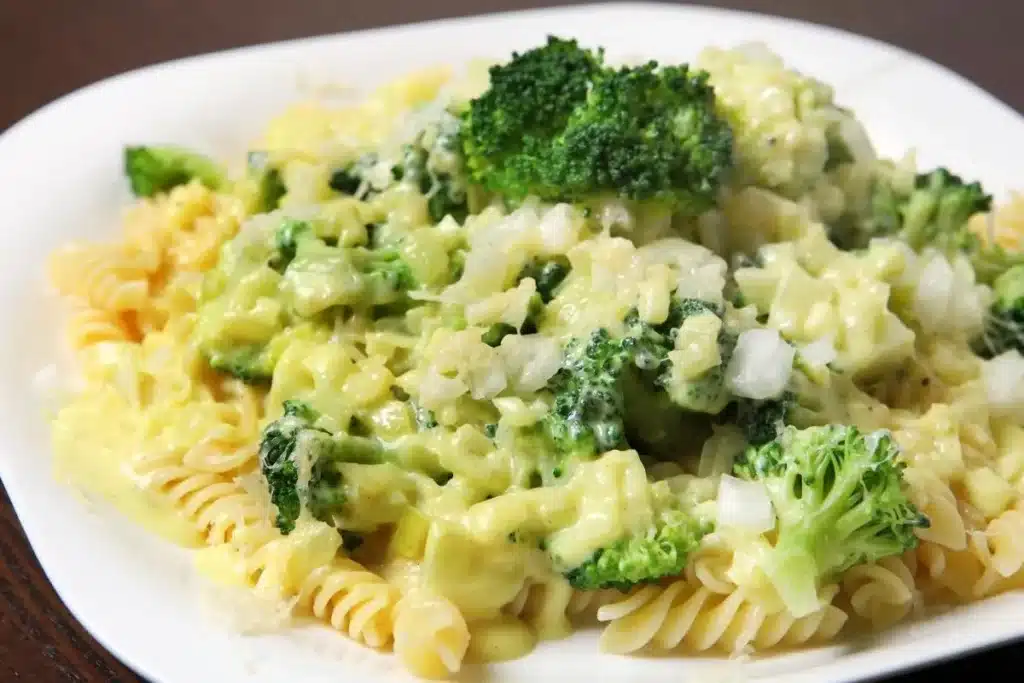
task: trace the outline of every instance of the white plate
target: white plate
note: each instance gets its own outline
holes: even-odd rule
[[[161,65],[118,76],[65,97],[27,118],[0,136],[0,198],[7,235],[0,257],[0,329],[6,329],[0,360],[0,474],[42,566],[68,607],[100,642],[154,683],[404,680],[394,660],[356,647],[328,629],[305,629],[285,635],[242,637],[223,628],[202,610],[187,554],[153,539],[99,505],[90,509],[51,478],[48,428],[29,392],[33,373],[57,357],[60,336],[55,307],[46,292],[42,271],[47,252],[69,238],[114,236],[119,208],[128,200],[121,174],[121,147],[128,142],[180,142],[223,153],[237,153],[269,117],[300,94],[301,80],[339,81],[363,87],[431,62],[460,62],[479,55],[499,57],[536,44],[548,33],[576,36],[587,44],[608,46],[611,57],[638,54],[678,61],[691,59],[701,47],[762,39],[793,65],[833,84],[839,100],[855,109],[884,153],[897,154],[914,145],[922,165],[947,164],[963,175],[982,179],[999,198],[1024,181],[1014,168],[1024,149],[1024,123],[1012,110],[948,70],[889,46],[831,29],[737,12],[640,4],[617,4],[488,16],[399,27],[248,48]],[[862,642],[777,657],[752,665],[747,674],[787,683],[861,680],[1024,636],[1024,594],[1004,596]],[[493,681],[560,681],[599,671],[603,681],[707,680],[707,660],[629,658],[598,654],[595,634],[587,633],[543,646],[528,658],[494,668]]]

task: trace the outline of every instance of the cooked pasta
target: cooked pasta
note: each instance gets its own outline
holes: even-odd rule
[[[59,248],[47,266],[53,288],[74,304],[65,336],[78,361],[52,428],[57,475],[194,553],[200,577],[231,595],[252,595],[251,619],[275,630],[309,617],[371,648],[390,650],[416,676],[439,679],[465,675],[464,662],[499,662],[526,656],[537,644],[602,624],[600,647],[612,653],[714,651],[726,656],[822,644],[855,629],[881,630],[941,608],[1024,587],[1024,265],[1019,196],[995,208],[983,189],[942,169],[919,170],[914,158],[880,159],[855,115],[827,84],[790,68],[765,46],[707,49],[692,66],[610,68],[601,54],[553,37],[546,44],[495,65],[425,69],[378,89],[356,104],[297,103],[269,122],[238,168],[178,147],[134,146],[125,149],[125,170],[136,198],[124,214],[122,237]]]

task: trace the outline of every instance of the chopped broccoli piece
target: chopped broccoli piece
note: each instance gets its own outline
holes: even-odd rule
[[[298,242],[302,239],[311,239],[315,238],[312,228],[308,222],[290,219],[286,219],[278,229],[274,236],[275,253],[268,265],[279,272],[283,272],[294,259],[298,246]]]
[[[566,347],[562,366],[548,384],[554,395],[554,405],[543,421],[543,427],[560,455],[587,459],[624,445],[625,437],[622,418],[624,407],[619,381],[623,370],[629,359],[629,351],[622,339],[613,339],[605,329],[598,329],[587,339],[572,339]]]
[[[489,346],[494,347],[500,346],[502,340],[507,336],[518,332],[515,327],[506,323],[493,323],[482,335],[481,340]]]
[[[214,370],[229,374],[249,384],[265,384],[270,382],[272,377],[274,362],[268,353],[265,345],[245,345],[237,347],[224,349],[204,349],[204,354],[210,367]]]
[[[794,394],[787,391],[777,399],[761,400],[742,398],[736,400],[734,420],[743,432],[748,443],[752,445],[761,445],[774,440],[781,434],[788,421],[790,410],[795,400]]]
[[[267,154],[263,152],[250,152],[248,156],[248,169],[251,179],[255,182],[253,212],[258,213],[266,213],[275,210],[278,206],[281,199],[287,191],[279,170],[271,166]]]
[[[338,466],[342,463],[359,463],[370,464],[384,462],[386,454],[382,446],[372,439],[341,434],[335,436],[326,430],[315,425],[320,415],[306,403],[299,401],[285,401],[283,416],[270,424],[263,430],[259,451],[260,467],[270,493],[271,501],[277,508],[275,524],[285,535],[291,532],[304,508],[315,518],[333,524],[335,515],[340,513],[347,499],[342,473]],[[308,473],[308,481],[302,482],[304,472]]]
[[[299,463],[304,457],[309,461],[317,459],[325,452],[333,449],[330,432],[313,426],[317,416],[310,406],[300,401],[285,401],[283,416],[270,424],[263,431],[259,451],[260,468],[267,484],[272,502],[277,508],[275,524],[283,533],[288,534],[293,530],[301,511],[303,493],[299,489]]]
[[[395,182],[411,184],[427,197],[427,208],[430,219],[436,224],[449,214],[458,222],[463,222],[468,214],[468,184],[459,149],[460,119],[445,110],[417,133],[412,142],[403,146],[401,160],[396,160],[385,173],[379,168],[381,160],[373,153],[367,154],[348,166],[333,172],[329,182],[331,189],[354,196],[362,189],[368,198]]]
[[[195,179],[213,190],[220,189],[225,181],[224,171],[217,163],[198,153],[176,146],[127,146],[124,151],[124,171],[129,181],[133,194],[138,197],[149,197],[169,190],[176,186],[186,184]]]
[[[1024,265],[1016,265],[1007,270],[994,281],[993,286],[996,297],[986,317],[984,335],[975,344],[976,351],[985,358],[993,358],[1014,348],[1024,354]]]
[[[727,406],[731,396],[726,386],[724,373],[736,343],[736,337],[723,326],[718,336],[720,364],[708,370],[699,376],[681,383],[672,380],[672,368],[668,355],[674,348],[679,329],[688,317],[710,313],[721,318],[723,312],[720,307],[703,300],[673,296],[667,319],[658,325],[651,325],[640,321],[636,311],[631,311],[626,321],[631,337],[636,340],[635,363],[647,385],[665,390],[674,405],[686,410],[700,413],[717,414]]]
[[[369,179],[379,162],[377,155],[369,153],[364,155],[346,167],[336,170],[332,173],[328,183],[331,189],[347,195],[356,195],[365,184],[365,192],[372,195],[372,190],[381,188],[374,188]]]
[[[485,188],[515,202],[533,194],[545,200],[584,202],[609,197],[654,202],[694,216],[714,205],[716,193],[732,163],[732,130],[714,111],[714,93],[704,72],[690,70],[686,65],[660,67],[653,61],[638,67],[614,69],[603,64],[603,51],[583,50],[576,41],[549,37],[545,45],[513,56],[509,63],[490,68],[490,89],[471,102],[462,122],[462,147],[471,176]]]
[[[916,250],[930,245],[956,249],[966,249],[974,246],[965,227],[969,218],[976,213],[988,211],[991,207],[991,196],[986,194],[978,182],[968,184],[945,169],[941,168],[926,174],[919,175],[916,181],[916,188],[899,210],[902,220],[900,236]]]
[[[997,245],[987,246],[968,228],[968,221],[973,215],[991,210],[992,198],[978,182],[968,183],[943,167],[916,176],[914,187],[910,192],[895,187],[888,177],[875,178],[867,217],[847,218],[833,233],[833,240],[841,247],[851,249],[864,248],[873,237],[894,236],[906,242],[916,251],[931,247],[950,255],[963,252],[970,260],[979,282],[990,284],[1003,272],[1014,264],[1024,263],[1024,256],[1009,253]]]
[[[713,368],[681,387],[671,385],[669,352],[673,349],[680,325],[690,316],[710,312],[718,314],[719,308],[706,301],[674,297],[666,320],[656,326],[642,321],[634,309],[625,318],[625,336],[613,339],[606,329],[598,329],[587,339],[573,339],[565,347],[562,367],[547,385],[554,395],[554,406],[541,423],[559,455],[554,464],[566,471],[573,459],[586,459],[629,443],[656,457],[669,457],[678,454],[678,443],[696,438],[711,428],[694,413],[719,413],[732,398],[725,386],[723,367]],[[730,334],[722,333],[719,340],[724,363],[728,361]]]
[[[567,573],[566,577],[572,586],[580,590],[591,590],[614,588],[624,592],[638,584],[655,582],[662,578],[680,575],[685,567],[690,554],[697,549],[703,536],[710,531],[709,526],[688,513],[672,508],[658,514],[655,523],[647,530],[620,540],[610,546],[600,549],[584,562]]]
[[[792,615],[799,618],[819,609],[819,587],[850,567],[902,553],[917,546],[915,530],[929,526],[929,521],[909,500],[905,490],[898,447],[887,432],[877,432],[865,435],[852,426],[831,425],[800,430],[787,426],[778,440],[748,448],[734,464],[734,473],[740,478],[762,482],[772,502],[777,519],[777,539],[763,569]]]
[[[534,259],[527,263],[517,277],[517,282],[529,277],[535,281],[537,291],[543,304],[549,303],[555,297],[555,291],[568,275],[571,268],[568,258],[562,256],[556,256],[549,259]]]

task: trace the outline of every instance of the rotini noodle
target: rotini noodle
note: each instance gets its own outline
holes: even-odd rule
[[[105,342],[139,342],[139,336],[130,321],[124,314],[112,311],[90,308],[82,308],[71,315],[67,325],[67,339],[73,349],[79,349]]]
[[[438,595],[419,590],[414,590],[404,595],[394,607],[394,651],[406,667],[416,675],[434,679],[445,678],[459,671],[469,646],[470,636],[469,628],[459,610],[449,601]]]
[[[783,610],[772,611],[758,603],[749,600],[741,588],[725,595],[715,593],[704,586],[686,581],[677,581],[666,587],[647,586],[620,602],[607,605],[598,611],[598,620],[610,622],[601,635],[601,647],[609,652],[626,653],[649,647],[658,650],[670,650],[680,646],[688,650],[700,652],[714,648],[730,653],[741,653],[749,648],[760,649],[784,645],[797,645],[813,641],[827,641],[834,637],[846,622],[848,615],[830,603],[837,591],[836,586],[823,590],[824,606],[816,612],[796,620]]]
[[[391,643],[394,633],[395,608],[400,598],[398,590],[353,561],[341,557],[329,565],[315,568],[302,583],[298,598],[298,606],[354,640],[376,648],[385,648]]]

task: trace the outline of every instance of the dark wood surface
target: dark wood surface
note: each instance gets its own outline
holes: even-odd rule
[[[367,3],[331,0],[0,0],[0,74],[6,90],[0,100],[0,131],[55,97],[101,78],[144,65],[228,47],[398,23],[557,4],[540,0],[371,0]],[[731,0],[706,4],[772,13],[840,27],[897,44],[928,57],[963,74],[1020,111],[1024,111],[1024,0]],[[136,682],[140,680],[97,644],[67,612],[42,573],[0,484],[0,681],[24,681],[28,683],[115,681]],[[901,683],[924,683],[943,673],[962,680],[983,666],[1013,672],[1024,658],[1023,644],[1008,646],[888,680]]]

